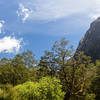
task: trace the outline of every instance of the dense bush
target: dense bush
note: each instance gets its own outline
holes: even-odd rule
[[[64,92],[62,92],[61,88],[63,87],[60,85],[60,81],[55,78],[47,77],[45,77],[39,80],[41,81],[38,82],[27,82],[23,84],[19,85],[15,87],[14,87],[18,94],[15,96],[14,95],[14,100],[63,100],[64,96]]]
[[[8,84],[4,85],[0,85],[0,100],[13,100],[13,98],[17,93],[13,87],[12,85]]]

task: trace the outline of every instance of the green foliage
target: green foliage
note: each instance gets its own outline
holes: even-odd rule
[[[94,63],[91,59],[91,57],[87,56],[82,52],[78,53],[74,56],[74,52],[73,48],[74,47],[69,45],[69,41],[64,38],[59,41],[56,41],[53,45],[50,51],[45,51],[45,52],[44,56],[42,56],[39,63],[38,62],[31,51],[27,51],[20,54],[18,54],[13,58],[12,59],[2,58],[0,61],[0,100],[100,100],[100,61],[96,61],[95,65]]]
[[[15,96],[17,94],[12,85],[8,84],[4,85],[0,85],[0,100],[13,100],[13,96]]]
[[[93,91],[96,95],[96,100],[100,100],[100,61],[98,59],[96,62],[96,74],[97,72],[96,76],[92,82],[92,89]]]
[[[95,100],[95,94],[87,94],[85,98],[85,100]]]
[[[14,96],[14,100],[63,100],[64,96],[64,92],[62,92],[61,88],[63,87],[60,85],[60,81],[55,78],[48,77],[44,77],[38,82],[27,82],[23,84],[16,86],[15,89],[17,91],[18,95],[16,96]]]
[[[6,83],[14,85],[18,84],[23,83],[28,80],[29,80],[29,76],[30,74],[28,70],[25,66],[20,65],[20,64],[16,66],[13,66],[12,63],[9,63],[9,64],[1,66],[0,67],[0,81],[1,79],[0,83],[3,84],[8,84]]]
[[[17,54],[15,57],[16,60],[19,60],[20,58],[21,62],[22,60],[26,67],[27,65],[27,68],[31,68],[35,66],[37,64],[37,60],[35,58],[34,53],[33,55],[32,51],[29,51],[29,50],[20,54]]]
[[[17,54],[13,59],[9,59],[9,60],[6,58],[1,59],[0,62],[0,81],[1,79],[0,83],[3,84],[8,84],[6,83],[10,84],[15,85],[23,83],[29,80],[36,80],[35,78],[36,76],[35,77],[32,75],[36,75],[36,69],[35,68],[36,61],[31,51],[26,51],[28,52],[24,52],[21,54]]]
[[[4,99],[3,98],[4,91],[1,89],[0,90],[0,100]]]
[[[41,77],[43,72],[43,76],[49,75],[52,76],[57,76],[58,71],[60,70],[63,65],[67,63],[67,61],[71,56],[72,58],[72,56],[74,53],[73,46],[71,46],[69,45],[69,41],[64,38],[63,38],[59,41],[55,41],[55,42],[52,47],[51,50],[52,51],[47,51],[46,49],[45,53],[44,51],[45,55],[41,57],[39,65],[40,67],[40,73],[42,70]]]
[[[84,53],[81,53],[74,58],[72,58],[68,60],[66,65],[62,67],[62,68],[59,73],[60,73],[60,77],[63,87],[64,91],[66,91],[66,96],[67,100],[71,100],[69,99],[73,100],[72,98],[74,97],[74,100],[77,100],[78,99],[83,97],[84,98],[88,92],[89,89],[91,84],[92,79],[95,75],[95,67],[93,63],[91,61],[90,57],[84,55]]]

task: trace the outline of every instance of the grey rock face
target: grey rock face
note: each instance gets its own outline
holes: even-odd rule
[[[100,59],[100,17],[92,23],[91,24],[89,29],[86,33],[84,37],[84,38],[81,39],[78,47],[76,51],[78,52],[82,52],[83,51],[86,55],[90,56],[95,60],[96,59]]]

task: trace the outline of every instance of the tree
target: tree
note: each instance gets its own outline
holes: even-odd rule
[[[4,59],[3,57],[0,61],[0,66],[7,64],[9,61],[8,59],[4,57]]]
[[[19,64],[20,60],[17,61],[17,59],[15,63],[10,63],[10,62],[4,65],[0,66],[0,81],[1,79],[0,83],[3,84],[9,84],[7,83],[14,85],[15,85],[26,82],[27,81],[30,79],[30,73],[28,69],[27,70],[26,66],[20,63]]]
[[[16,59],[20,59],[22,62],[23,60],[23,62],[28,69],[29,67],[29,69],[35,66],[36,66],[37,62],[37,60],[35,58],[34,53],[33,55],[32,51],[27,50],[27,51],[20,54],[18,54],[13,58]]]
[[[63,89],[66,93],[65,100],[85,100],[85,97],[89,91],[88,91],[90,87],[91,83],[92,80],[91,80],[95,75],[95,67],[91,60],[91,58],[85,55],[83,54],[85,53],[81,53],[79,54],[74,58],[70,58],[64,66],[60,71],[59,74],[61,76],[59,76],[61,80],[63,87]]]
[[[6,84],[8,83],[14,85],[20,84],[25,82],[29,80],[36,80],[37,75],[36,64],[37,61],[36,61],[32,52],[30,51],[26,51],[28,52],[24,52],[20,54],[18,54],[13,58],[8,60],[7,58],[4,58],[0,60],[0,81],[1,79],[0,83],[2,84]]]
[[[49,77],[44,77],[38,82],[27,82],[23,84],[19,85],[15,87],[14,87],[18,94],[19,95],[14,96],[14,100],[63,100],[64,96],[64,92],[62,92],[61,88],[63,87],[60,85],[60,81],[58,79]]]
[[[63,67],[66,63],[69,58],[73,56],[74,53],[73,46],[69,46],[69,41],[64,38],[63,38],[59,41],[55,41],[54,45],[52,46],[51,51],[45,51],[45,55],[41,57],[39,67],[40,65],[40,71],[46,75],[57,76],[58,71],[62,68],[60,67]]]
[[[53,76],[55,76],[55,74],[57,70],[57,68],[54,61],[53,62],[54,56],[55,55],[51,52],[47,51],[45,51],[45,56],[41,57],[41,59],[39,65],[40,69],[39,67],[39,75],[40,73],[39,77],[41,74],[41,77],[48,76],[48,75]]]

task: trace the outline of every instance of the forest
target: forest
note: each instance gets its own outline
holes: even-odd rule
[[[55,42],[52,46],[50,50],[46,50],[45,49],[43,57],[42,55],[39,60],[37,60],[33,52],[29,50],[23,52],[15,55],[13,58],[1,58],[0,61],[0,100],[100,100],[100,63],[99,59],[94,60],[89,56],[85,55],[84,52],[76,52],[73,47],[66,38],[62,38],[61,40]]]

